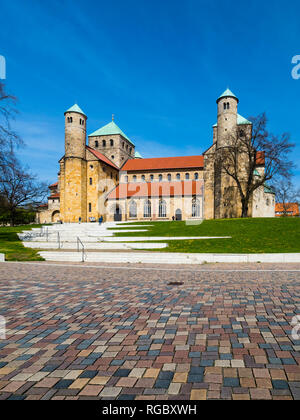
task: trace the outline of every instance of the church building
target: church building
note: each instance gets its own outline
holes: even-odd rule
[[[89,135],[87,140],[87,117],[77,104],[73,106],[65,112],[65,153],[59,162],[58,182],[49,186],[50,194],[48,198],[48,204],[40,206],[36,218],[40,223],[61,221],[65,223],[96,222],[102,216],[104,221],[193,220],[241,217],[241,207],[238,191],[233,180],[217,166],[217,157],[226,150],[230,135],[234,135],[240,128],[251,137],[252,123],[238,114],[238,99],[228,88],[217,100],[217,122],[213,127],[212,146],[201,155],[172,157],[148,158],[144,159],[135,148],[134,144],[113,121]],[[275,217],[275,195],[267,186],[262,186],[253,193],[249,208],[249,217]],[[264,152],[257,152],[255,176],[260,176],[264,171]]]

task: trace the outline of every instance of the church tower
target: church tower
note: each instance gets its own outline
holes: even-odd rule
[[[239,100],[228,88],[217,100],[217,107],[218,117],[216,137],[216,145],[214,169],[214,217],[218,218],[237,217],[236,209],[237,191],[232,179],[222,171],[220,161],[226,151],[226,146],[229,146],[237,134],[237,127],[238,117],[237,108]]]
[[[87,170],[86,155],[86,125],[87,117],[77,104],[75,104],[65,112],[65,157],[60,161],[61,167],[60,173],[61,193],[61,218],[66,223],[70,222],[87,221],[87,194],[86,190],[87,186],[86,177]]]
[[[217,99],[218,111],[217,134],[217,148],[226,147],[232,138],[232,136],[235,136],[237,127],[237,106],[239,101],[237,97],[228,89]]]

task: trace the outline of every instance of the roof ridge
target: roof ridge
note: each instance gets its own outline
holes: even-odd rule
[[[92,153],[100,160],[101,160],[106,163],[118,170],[120,169],[107,157],[102,153],[91,147],[87,145],[86,144],[86,148]],[[100,156],[100,157],[98,156],[99,154]]]

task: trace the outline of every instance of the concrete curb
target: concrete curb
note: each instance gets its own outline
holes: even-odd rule
[[[153,252],[149,253],[145,252],[144,253],[134,252],[130,253],[118,252],[86,252],[86,262],[103,262],[126,263],[140,263],[163,264],[193,264],[216,263],[255,263],[259,262],[264,263],[300,263],[300,253],[288,254],[209,254],[187,253],[161,253]],[[70,261],[77,262],[81,261],[82,255],[80,252],[65,252],[43,251],[38,253],[48,261]]]

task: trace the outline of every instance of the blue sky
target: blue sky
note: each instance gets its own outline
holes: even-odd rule
[[[38,0],[1,0],[0,55],[6,56],[8,89],[19,98],[19,113],[15,126],[28,145],[20,151],[21,158],[44,180],[53,182],[57,179],[58,161],[64,153],[64,111],[77,102],[88,116],[88,134],[111,121],[111,114],[115,113],[115,121],[133,142],[144,157],[201,154],[212,142],[212,126],[216,121],[216,98],[228,87],[240,98],[239,113],[246,117],[266,111],[269,121],[269,129],[275,133],[289,132],[297,146],[293,155],[294,162],[300,167],[300,81],[291,77],[292,57],[300,53],[300,2],[293,0],[286,3],[276,0],[266,1],[170,0],[115,0],[111,2],[100,1],[56,0],[49,2]],[[300,187],[300,171],[297,169],[295,180]]]

